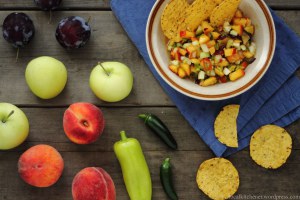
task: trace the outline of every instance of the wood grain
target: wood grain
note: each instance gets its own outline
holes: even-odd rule
[[[118,108],[110,107],[105,107],[100,109],[103,111],[106,122],[105,129],[100,139],[94,143],[89,145],[75,145],[71,143],[64,133],[62,124],[63,114],[66,108],[22,108],[22,109],[28,117],[30,124],[30,133],[26,143],[15,149],[11,150],[17,152],[26,150],[30,146],[42,143],[44,143],[55,146],[61,151],[67,152],[70,151],[95,152],[100,151],[113,151],[113,143],[120,140],[119,131],[124,130],[127,132],[128,136],[136,138],[140,141],[145,151],[171,151],[154,133],[147,128],[142,120],[137,117],[140,113],[152,113],[156,115],[168,126],[174,137],[178,142],[178,150],[183,151],[206,151],[210,150],[186,121],[176,108],[170,108],[166,107],[160,108],[154,107],[132,108],[122,107]],[[297,129],[300,125],[300,121],[294,123],[287,128],[293,139],[293,149],[300,149],[300,136]]]
[[[30,15],[36,26],[36,35],[32,42],[24,49],[20,49],[19,59],[17,63],[15,62],[16,50],[9,45],[1,36],[0,39],[0,45],[7,48],[0,48],[0,57],[1,61],[0,66],[1,71],[0,76],[0,85],[6,85],[0,88],[0,99],[3,101],[8,101],[15,104],[47,106],[54,106],[70,104],[72,102],[87,101],[102,105],[105,102],[102,102],[94,96],[89,87],[89,78],[91,70],[100,61],[118,61],[127,64],[131,69],[135,78],[133,91],[130,96],[116,105],[129,105],[134,106],[143,104],[144,106],[158,104],[171,105],[171,102],[163,92],[158,83],[154,81],[152,75],[125,33],[110,11],[95,12],[69,11],[59,12],[53,16],[52,24],[48,24],[48,15],[39,11],[31,11],[26,13]],[[54,57],[62,61],[66,66],[68,70],[68,82],[66,87],[62,94],[53,100],[43,101],[35,97],[30,91],[26,84],[24,75],[26,66],[29,61],[36,57],[45,55]],[[92,36],[87,46],[81,49],[72,51],[67,51],[58,44],[54,36],[57,25],[60,19],[72,15],[78,15],[87,19],[91,16]],[[0,13],[0,18],[3,18],[10,12],[4,11]],[[14,80],[13,84],[10,80]]]
[[[26,142],[16,149],[5,151],[0,151],[0,200],[72,200],[71,187],[73,178],[78,171],[89,166],[100,166],[109,172],[116,184],[118,200],[129,200],[122,178],[122,173],[113,151],[113,143],[119,139],[119,131],[125,129],[130,137],[135,137],[140,141],[145,152],[145,156],[149,165],[153,182],[153,200],[165,200],[167,198],[162,189],[159,179],[159,166],[164,158],[171,157],[173,166],[175,187],[180,199],[185,200],[208,199],[197,187],[195,180],[196,171],[201,162],[214,156],[212,152],[185,120],[154,78],[132,43],[110,10],[109,0],[64,0],[59,12],[54,12],[52,23],[48,23],[49,13],[40,11],[34,4],[32,0],[0,0],[0,19],[4,19],[6,15],[13,11],[21,10],[30,15],[36,25],[36,36],[30,45],[20,51],[19,61],[15,62],[16,50],[11,47],[0,36],[0,101],[9,102],[20,106],[29,118],[30,124],[30,134]],[[300,137],[299,133],[300,121],[298,120],[286,128],[293,138],[293,151],[286,164],[278,170],[266,170],[256,165],[250,158],[248,148],[229,157],[240,173],[240,187],[235,199],[255,198],[266,199],[260,196],[267,195],[287,196],[300,195],[300,164],[299,160],[300,152]],[[34,188],[24,183],[17,174],[17,162],[20,155],[31,146],[42,143],[52,145],[60,151],[65,161],[65,169],[62,177],[55,185],[49,188]],[[109,103],[103,102],[95,97],[90,90],[88,84],[89,74],[96,63],[111,60],[119,61],[129,65],[135,77],[134,88],[130,96],[123,101],[116,103]],[[62,124],[63,113],[69,104],[81,101],[91,102],[102,108],[107,124],[103,134],[98,141],[90,145],[77,145],[70,142],[64,134]],[[25,82],[24,74],[27,63],[32,59],[43,55],[53,56],[64,62],[68,70],[68,83],[63,93],[54,99],[45,101],[37,98],[30,92]],[[55,40],[54,33],[59,20],[70,15],[78,15],[87,18],[91,17],[91,25],[93,30],[91,40],[85,48],[74,51],[65,51]],[[150,113],[158,115],[167,125],[178,142],[179,151],[172,151],[137,118],[138,113]],[[300,0],[266,0],[267,4],[276,9],[285,9],[275,11],[300,36],[300,7]]]
[[[86,101],[103,106],[137,106],[141,105],[146,106],[173,106],[172,102],[164,92],[151,73],[124,31],[113,15],[111,11],[68,11],[58,12],[54,15],[52,24],[45,23],[48,19],[48,14],[38,11],[28,11],[27,13],[32,17],[36,27],[36,35],[32,42],[25,49],[21,49],[20,54],[19,61],[15,63],[16,51],[14,48],[10,47],[4,39],[0,36],[0,46],[6,48],[0,48],[0,57],[1,61],[0,66],[0,86],[5,85],[5,87],[0,87],[0,99],[17,105],[28,106],[65,106],[73,102]],[[94,96],[88,85],[90,73],[93,67],[100,61],[107,61],[110,60],[119,61],[128,65],[133,72],[135,78],[133,91],[130,96],[123,101],[115,104],[107,103],[101,101]],[[44,101],[39,99],[32,94],[26,84],[24,74],[27,63],[33,58],[46,55],[54,57],[64,62],[68,70],[68,82],[64,91],[57,97],[51,100]],[[91,15],[91,25],[93,30],[91,39],[87,45],[82,49],[71,51],[67,51],[60,46],[55,39],[54,34],[58,21],[63,18],[75,14],[87,18]],[[278,11],[277,13],[282,17],[291,28],[300,34],[300,12],[294,11]],[[5,17],[10,11],[2,11],[0,14],[0,19]]]
[[[62,200],[71,200],[71,186],[72,180],[76,173],[82,169],[89,166],[100,166],[109,172],[116,184],[118,200],[129,200],[123,183],[121,170],[112,149],[114,142],[119,140],[119,130],[125,129],[130,137],[136,137],[141,143],[151,172],[153,183],[153,199],[158,199],[162,200],[167,199],[161,187],[159,179],[159,166],[162,160],[166,157],[171,157],[173,166],[175,187],[180,198],[188,200],[195,199],[208,199],[202,192],[198,190],[195,181],[195,174],[200,163],[207,159],[214,157],[212,153],[182,117],[176,108],[122,108],[102,108],[107,123],[104,133],[98,141],[90,145],[77,145],[70,142],[64,134],[62,126],[62,118],[65,108],[22,108],[28,117],[31,125],[30,134],[26,142],[19,147],[9,151],[0,151],[0,175],[1,179],[0,184],[0,200],[38,200],[38,199],[51,200],[57,199]],[[251,159],[249,155],[249,151],[245,150],[229,157],[238,170],[240,175],[241,184],[237,195],[273,195],[276,189],[276,195],[297,195],[300,190],[300,185],[296,183],[300,176],[298,172],[300,167],[299,156],[299,135],[297,132],[300,122],[297,122],[288,127],[288,131],[292,134],[294,144],[292,153],[286,164],[278,170],[266,170],[256,165]],[[48,144],[59,150],[63,157],[65,162],[65,169],[63,175],[56,185],[49,188],[41,189],[32,187],[24,183],[19,177],[17,173],[17,162],[20,155],[27,149],[37,144]],[[179,145],[179,150],[175,151],[168,149],[136,116],[140,113],[147,113],[151,112],[159,116],[171,130]]]
[[[112,177],[117,187],[117,200],[129,200],[123,183],[121,170],[113,152],[80,152],[62,152],[61,154],[65,161],[65,167],[62,178],[53,187],[41,189],[32,187],[24,183],[19,177],[17,171],[17,162],[21,153],[9,152],[0,152],[1,167],[0,174],[1,179],[0,184],[0,199],[3,200],[52,200],[56,199],[63,200],[71,200],[71,186],[73,178],[77,172],[86,167],[91,166],[101,167],[108,171]],[[299,158],[300,152],[294,150],[286,165],[277,170],[268,170],[260,167],[253,162],[249,156],[249,152],[243,151],[229,158],[236,167],[239,173],[240,179],[240,186],[236,195],[278,195],[299,195],[300,185],[296,183],[300,178],[299,170],[300,166]],[[159,167],[163,159],[170,156],[173,167],[174,181],[176,190],[180,199],[190,200],[201,199],[208,199],[197,187],[195,180],[196,173],[199,166],[206,159],[213,157],[212,152],[192,151],[187,152],[181,151],[177,152],[161,151],[146,151],[145,156],[150,168],[153,185],[153,200],[167,200],[160,183],[159,176]]]
[[[97,10],[106,9],[110,9],[110,0],[87,0],[83,1],[75,0],[63,0],[63,2],[60,8],[64,10],[69,9],[91,10],[94,10],[99,9]],[[0,3],[0,9],[38,9],[33,2],[33,0],[28,1],[20,0],[13,0],[15,1],[7,0],[1,0]],[[270,6],[275,9],[300,9],[300,4],[299,0],[265,0],[266,3]]]

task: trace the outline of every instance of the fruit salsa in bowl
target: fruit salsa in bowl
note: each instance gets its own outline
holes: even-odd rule
[[[267,70],[271,62],[274,53],[276,37],[273,19],[265,3],[261,0],[216,0],[212,1],[200,0],[196,0],[190,4],[183,0],[176,0],[166,1],[158,0],[153,7],[148,19],[146,34],[146,38],[147,48],[151,61],[159,75],[173,88],[181,93],[194,98],[204,100],[218,100],[230,98],[238,95],[248,90],[260,80]],[[177,15],[173,13],[182,13]],[[209,1],[211,5],[207,4]]]

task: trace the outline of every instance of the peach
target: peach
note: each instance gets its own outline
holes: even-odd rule
[[[99,108],[92,104],[83,102],[75,103],[69,106],[69,108],[65,111],[63,119],[63,125],[65,133],[70,140],[75,143],[80,144],[88,144],[96,141],[102,133],[104,129],[105,123],[102,111]]]
[[[98,167],[87,167],[77,173],[73,180],[72,187],[72,191],[73,199],[76,200],[115,200],[116,198],[115,186],[113,181],[109,174],[103,169]]]
[[[27,183],[33,186],[40,187],[48,187],[56,183],[60,177],[62,173],[64,167],[64,163],[63,159],[58,151],[54,148],[48,145],[37,145],[30,148],[21,155],[18,162],[18,171],[22,179]]]

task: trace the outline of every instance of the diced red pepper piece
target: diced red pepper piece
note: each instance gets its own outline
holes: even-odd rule
[[[212,63],[211,62],[209,58],[205,58],[201,60],[200,63],[202,66],[204,71],[209,71],[213,69]]]
[[[246,69],[249,64],[245,61],[244,60],[241,64],[242,68],[245,69]]]
[[[183,38],[190,38],[195,37],[195,33],[190,31],[180,31],[180,37]]]
[[[222,83],[226,83],[227,81],[227,77],[225,76],[221,76],[223,77],[219,77],[219,81]]]

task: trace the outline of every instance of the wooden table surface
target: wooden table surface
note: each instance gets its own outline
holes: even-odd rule
[[[119,138],[119,131],[125,129],[129,136],[137,138],[141,143],[150,168],[153,184],[153,199],[158,200],[167,199],[160,184],[159,175],[159,166],[163,159],[168,156],[172,158],[175,187],[181,200],[208,199],[197,187],[195,180],[196,171],[200,163],[207,159],[214,157],[212,152],[184,119],[169,98],[163,91],[147,67],[143,60],[114,16],[109,7],[109,0],[64,0],[59,10],[53,14],[52,24],[48,24],[48,14],[39,10],[32,1],[16,0],[0,0],[0,18],[1,24],[7,14],[13,11],[22,11],[30,15],[36,26],[36,34],[31,44],[20,51],[19,62],[15,62],[16,51],[0,36],[0,101],[14,104],[18,106],[26,113],[30,123],[30,134],[25,143],[15,149],[7,151],[0,151],[0,200],[72,200],[71,185],[74,175],[83,168],[90,166],[100,166],[109,172],[116,184],[117,200],[125,200],[129,199],[123,182],[121,170],[113,151],[113,145]],[[278,170],[266,170],[256,165],[249,156],[248,148],[229,157],[240,173],[240,186],[235,199],[257,198],[261,195],[296,196],[300,199],[300,133],[300,120],[287,127],[293,139],[293,151],[286,164]],[[65,167],[62,177],[54,186],[42,189],[29,186],[20,179],[17,170],[17,162],[20,155],[31,146],[42,143],[51,145],[61,152],[65,162]],[[98,61],[108,61],[110,60],[119,61],[129,65],[135,77],[133,90],[129,97],[119,103],[106,103],[96,98],[91,91],[88,85],[89,74]],[[82,101],[93,103],[102,108],[107,122],[103,136],[93,144],[82,146],[71,143],[65,135],[62,126],[63,113],[69,104]],[[64,62],[68,71],[68,83],[62,94],[51,100],[41,100],[34,96],[29,90],[25,82],[24,74],[27,63],[32,59],[43,55],[52,56]],[[55,29],[60,19],[72,15],[78,15],[87,18],[91,17],[92,37],[88,44],[82,49],[71,51],[67,51],[58,44],[54,36]],[[139,113],[151,112],[159,116],[169,127],[179,144],[179,151],[171,151],[156,137],[151,133],[137,117]],[[300,34],[300,0],[295,0],[265,0],[286,22],[294,31]]]

